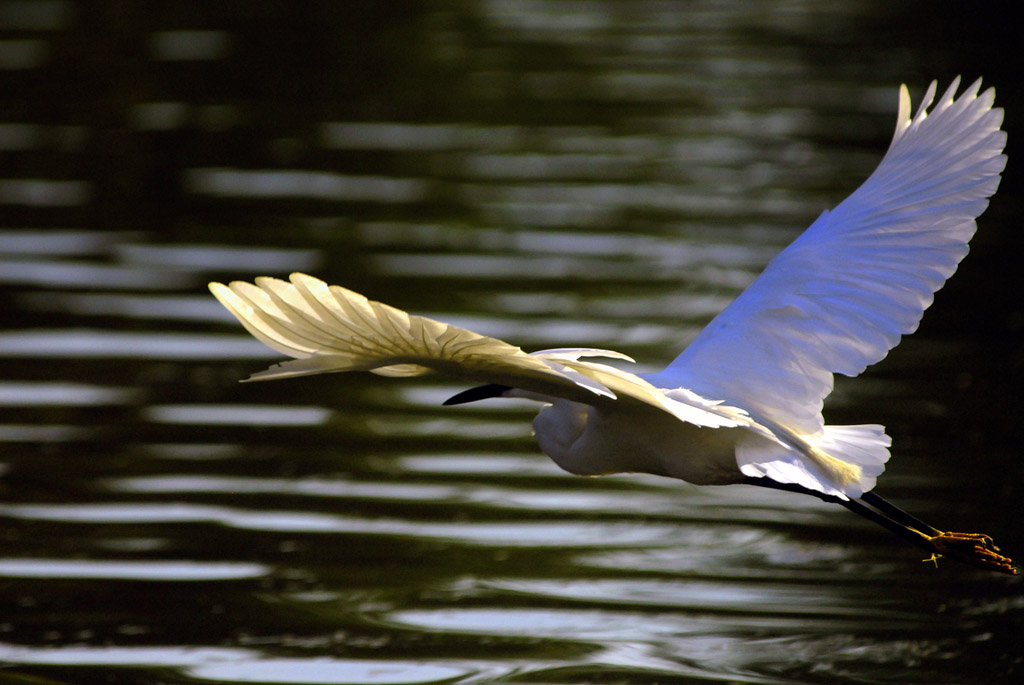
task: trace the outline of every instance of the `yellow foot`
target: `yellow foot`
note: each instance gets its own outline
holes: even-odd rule
[[[1014,575],[1018,573],[1011,559],[998,553],[999,549],[994,543],[991,537],[983,534],[945,532],[928,538],[935,550],[936,554],[926,561],[937,561],[937,556],[946,556],[977,567],[1006,574]]]

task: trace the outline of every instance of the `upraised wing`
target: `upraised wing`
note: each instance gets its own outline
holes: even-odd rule
[[[646,377],[660,388],[686,387],[706,397],[720,399],[808,436],[822,430],[821,404],[833,387],[833,372],[853,376],[884,357],[904,335],[915,331],[925,309],[968,251],[968,242],[976,230],[975,219],[987,208],[987,199],[996,191],[1006,160],[1002,109],[993,109],[994,91],[990,88],[979,95],[980,78],[957,99],[958,77],[929,112],[937,88],[934,81],[912,120],[907,87],[901,86],[897,126],[890,148],[873,174],[832,212],[826,212],[769,264],[761,275],[702,331],[687,349],[661,373]]]
[[[581,360],[585,357],[609,357],[633,361],[614,351],[587,349],[548,350],[528,354],[515,346],[453,325],[410,314],[338,286],[331,286],[311,276],[295,273],[286,281],[268,277],[257,278],[255,284],[237,281],[230,284],[210,283],[210,291],[258,340],[293,359],[251,376],[250,380],[264,380],[343,371],[368,371],[387,376],[413,376],[436,372],[473,382],[498,383],[539,394],[589,404],[608,402],[654,407],[695,425],[712,427],[750,425],[745,413],[691,394],[674,400],[636,375],[602,364]]]

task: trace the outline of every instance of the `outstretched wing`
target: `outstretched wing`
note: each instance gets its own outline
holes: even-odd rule
[[[251,376],[250,380],[265,380],[342,371],[368,371],[387,376],[413,376],[436,372],[473,382],[499,383],[549,397],[555,397],[588,404],[612,401],[627,404],[640,404],[660,409],[696,425],[715,427],[745,425],[750,421],[743,412],[691,395],[674,400],[634,374],[598,363],[581,360],[585,357],[610,357],[633,361],[619,353],[605,350],[583,349],[548,350],[529,354],[510,344],[453,325],[410,314],[338,286],[331,286],[311,276],[295,273],[286,281],[268,277],[257,278],[255,284],[237,281],[230,284],[210,283],[210,291],[258,340],[293,359]]]
[[[832,211],[823,213],[809,228],[770,263],[761,275],[701,332],[691,345],[661,373],[646,377],[660,388],[687,387],[706,397],[722,399],[805,435],[822,430],[821,406],[833,386],[833,372],[853,376],[884,357],[903,335],[914,331],[934,295],[968,252],[968,242],[976,230],[975,219],[987,208],[987,199],[996,191],[1005,162],[1002,109],[993,109],[994,91],[990,88],[979,95],[980,78],[956,99],[957,78],[929,113],[937,84],[933,82],[913,120],[906,86],[901,87],[897,126],[890,148],[874,173],[859,188]]]

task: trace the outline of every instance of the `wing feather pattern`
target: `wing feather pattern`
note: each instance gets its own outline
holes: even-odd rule
[[[761,275],[702,331],[688,348],[662,372],[646,378],[661,388],[689,387],[704,397],[722,399],[804,436],[822,433],[821,407],[833,386],[833,372],[853,376],[885,357],[903,336],[916,330],[925,309],[965,255],[979,217],[997,187],[1006,161],[1002,109],[993,109],[994,90],[980,92],[980,78],[956,98],[957,78],[929,112],[937,87],[933,82],[912,120],[908,90],[901,86],[898,121],[891,146],[873,174],[832,212],[824,212],[809,228],[769,264]]]
[[[693,395],[671,398],[638,376],[606,365],[582,360],[586,357],[608,357],[633,361],[618,352],[585,348],[548,350],[527,354],[514,345],[452,325],[410,314],[338,286],[330,286],[312,276],[296,273],[288,281],[260,276],[254,284],[237,281],[230,284],[210,283],[210,291],[254,336],[273,349],[294,358],[251,376],[249,380],[266,380],[342,371],[369,371],[386,376],[414,376],[435,372],[475,382],[499,383],[542,395],[591,404],[603,401],[659,409],[696,425],[710,427],[751,425],[746,413]]]

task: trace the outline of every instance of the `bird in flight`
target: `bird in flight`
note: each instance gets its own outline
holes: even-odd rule
[[[411,314],[301,273],[292,274],[289,281],[266,277],[209,286],[214,296],[260,341],[292,359],[251,376],[252,381],[345,371],[368,371],[392,378],[438,372],[475,386],[447,400],[454,405],[494,397],[526,398],[544,403],[533,423],[538,446],[566,471],[582,475],[639,472],[677,478],[699,485],[747,484],[807,494],[839,504],[883,526],[929,553],[933,561],[943,556],[1000,573],[1018,572],[987,535],[938,530],[885,500],[872,490],[890,455],[891,439],[880,425],[825,425],[822,404],[833,388],[833,373],[856,377],[916,329],[925,310],[966,253],[978,218],[997,189],[1006,161],[1002,109],[993,108],[994,92],[976,81],[957,98],[958,77],[933,106],[937,84],[932,82],[914,116],[906,86],[900,88],[897,124],[890,148],[869,178],[834,209],[825,212],[791,244],[661,372],[637,375],[597,360],[634,361],[622,353],[602,349],[568,348],[525,352],[517,346],[449,324]]]

